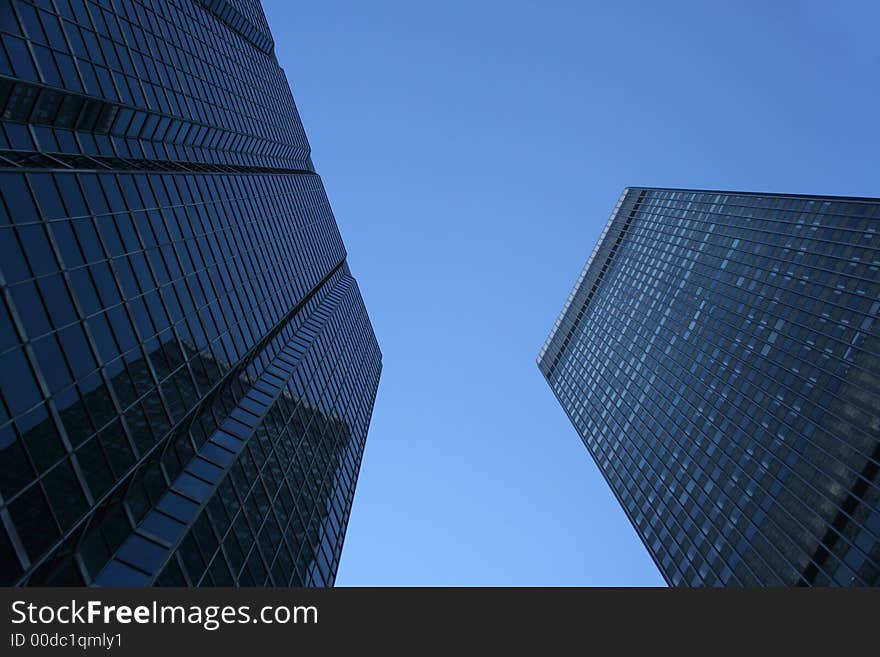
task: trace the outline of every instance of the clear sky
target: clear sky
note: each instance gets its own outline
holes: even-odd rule
[[[880,196],[880,2],[809,2],[545,2],[421,0],[403,2],[262,0],[286,72],[384,355],[384,367],[338,577],[337,585],[661,585],[663,580],[535,366],[535,357],[624,186],[634,185]]]

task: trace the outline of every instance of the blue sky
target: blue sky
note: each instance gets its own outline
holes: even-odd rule
[[[338,576],[337,585],[662,585],[662,579],[535,366],[535,357],[624,186],[635,185],[880,196],[880,48],[876,34],[880,5],[872,1],[856,2],[458,2],[301,2],[262,0],[276,41],[276,52],[289,80],[384,355],[384,368]]]

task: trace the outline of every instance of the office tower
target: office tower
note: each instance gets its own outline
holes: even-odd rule
[[[5,0],[0,7],[0,297],[0,582],[17,585],[333,585],[381,368],[381,356],[308,144],[260,5],[256,0],[143,0],[26,2]]]
[[[540,369],[668,583],[672,585],[880,585],[880,270],[880,199],[870,199],[645,188],[625,189],[539,356]]]

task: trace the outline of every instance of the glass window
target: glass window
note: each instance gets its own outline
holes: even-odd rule
[[[0,357],[0,379],[3,397],[13,415],[18,415],[38,402],[41,396],[35,380],[23,352],[19,349],[15,349]]]
[[[29,110],[37,91],[32,85],[23,82],[17,84],[14,80],[6,78],[0,82],[0,108],[5,107],[6,109],[1,118],[16,120],[23,120],[27,118]],[[12,77],[11,65],[0,47],[0,73]],[[17,107],[22,101],[25,105],[24,109]]]
[[[41,372],[51,392],[56,392],[73,383],[71,375],[54,334],[52,334],[31,343],[37,358]]]
[[[31,273],[13,228],[5,227],[7,228],[0,228],[0,265],[7,283],[11,284],[31,278]]]
[[[78,239],[79,243],[87,262],[94,262],[105,259],[105,254],[93,224],[93,220],[87,216],[82,218],[76,219],[71,222]]]
[[[90,315],[97,312],[102,308],[88,268],[83,268],[70,271],[69,275],[72,285],[74,293],[85,314]]]
[[[155,543],[138,535],[132,535],[123,545],[118,554],[120,559],[137,567],[147,572],[153,572],[157,571],[167,557],[168,553],[166,549]]]
[[[104,308],[114,306],[122,301],[116,282],[109,264],[105,260],[91,265],[92,278],[100,295]]]
[[[58,264],[48,240],[44,226],[37,224],[32,225],[20,226],[16,229],[22,244],[31,268],[36,276],[52,273],[58,270]]]
[[[74,473],[69,460],[66,459],[44,476],[43,485],[53,510],[62,530],[68,529],[86,510],[86,501],[81,487]]]
[[[65,268],[69,268],[76,267],[85,263],[83,256],[77,241],[70,221],[58,221],[50,224],[49,229],[59,250]]]
[[[38,286],[42,294],[54,326],[59,328],[76,321],[77,317],[66,285],[61,275],[57,274],[37,280]]]
[[[80,180],[92,214],[99,215],[107,214],[110,210],[96,174],[80,174]]]
[[[38,471],[42,472],[55,463],[63,456],[65,450],[53,421],[49,416],[45,404],[40,404],[31,411],[16,418],[15,422],[19,432],[23,439],[27,450]]]
[[[127,313],[123,306],[119,305],[109,310],[106,314],[109,319],[121,350],[124,353],[136,347],[138,344]]]
[[[4,172],[0,177],[0,191],[9,215],[13,222],[20,223],[36,221],[39,216],[23,174]]]
[[[63,52],[56,51],[54,54],[57,66],[63,82],[63,88],[76,93],[82,92],[82,88],[75,67],[73,58],[69,55]],[[72,126],[75,123],[69,123],[68,127]]]
[[[35,66],[26,45],[25,41],[19,38],[6,34],[2,34],[2,41],[5,46],[14,70],[16,76],[22,80],[37,81],[39,80]]]
[[[14,327],[8,310],[5,302],[0,301],[0,352],[4,351],[18,343],[18,337]]]
[[[55,120],[55,125],[64,128],[73,128],[78,124],[78,120],[85,101],[82,97],[71,95],[66,95],[61,102]],[[79,216],[87,213],[83,212],[73,213],[74,216]],[[77,80],[77,91],[82,90]],[[74,177],[64,177],[72,181]],[[66,57],[65,62],[69,61]]]
[[[114,479],[99,441],[95,438],[81,446],[77,451],[77,458],[93,496],[97,498],[104,494],[112,484]]]
[[[100,216],[96,218],[96,224],[109,254],[112,257],[122,255],[125,251],[117,230],[113,216]]]
[[[58,88],[62,86],[61,78],[50,49],[36,45],[32,45],[33,51],[42,75],[43,82],[49,86]]]
[[[0,458],[2,458],[3,466],[0,470],[0,492],[3,496],[8,498],[12,496],[33,480],[34,474],[32,467],[21,442],[18,438],[13,425],[8,423],[5,427],[0,428]]]
[[[134,461],[134,457],[130,446],[122,428],[122,423],[118,420],[116,420],[100,433],[100,440],[114,472],[119,476],[130,467]]]
[[[67,215],[55,182],[55,178],[52,174],[44,173],[32,173],[30,176],[30,182],[42,211],[43,216],[49,220],[61,218]]]
[[[29,338],[33,339],[51,330],[48,318],[42,301],[33,282],[27,281],[16,285],[10,288],[19,318],[22,323]]]
[[[112,212],[123,212],[128,209],[123,199],[121,190],[114,174],[101,174],[100,178],[100,182],[110,206]]]
[[[76,446],[93,433],[94,429],[83,401],[76,387],[71,387],[56,393],[54,397],[55,406],[59,413],[68,438],[71,444]]]
[[[54,123],[55,117],[59,108],[64,95],[58,91],[50,89],[44,89],[40,94],[32,113],[31,122],[39,124],[50,124]],[[50,174],[38,174],[41,175],[52,177]],[[40,193],[36,191],[38,199]]]
[[[40,485],[36,484],[32,486],[18,498],[9,505],[9,511],[18,531],[20,537],[30,558],[34,560],[41,556],[59,536],[58,528],[54,520],[53,515]]]
[[[110,327],[105,314],[101,313],[90,317],[87,321],[100,356],[103,362],[107,363],[113,360],[119,353],[118,348],[111,332]]]

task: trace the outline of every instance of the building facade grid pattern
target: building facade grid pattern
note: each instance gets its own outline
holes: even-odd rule
[[[567,306],[538,362],[541,369],[667,580],[673,584],[877,584],[880,576],[880,484],[877,477],[880,394],[880,343],[877,324],[880,307],[880,203],[872,200],[782,196],[679,190],[627,189],[602,241],[618,245],[612,255],[607,244],[592,269],[608,266],[603,276],[582,276],[574,295],[581,301]],[[583,280],[592,285],[600,281],[591,300],[583,295]]]
[[[62,0],[42,6],[20,1],[2,0],[0,14],[0,104],[7,123],[0,135],[0,147],[22,151],[58,152],[149,159],[261,165],[312,171],[308,145],[284,72],[274,63],[274,56],[253,46],[200,3],[159,0],[115,0],[110,4],[79,0]]]
[[[312,169],[309,147],[259,3],[245,0],[176,1],[2,0],[0,6],[0,430],[0,581],[6,584],[331,585],[334,580],[381,367],[381,356],[320,178]]]

